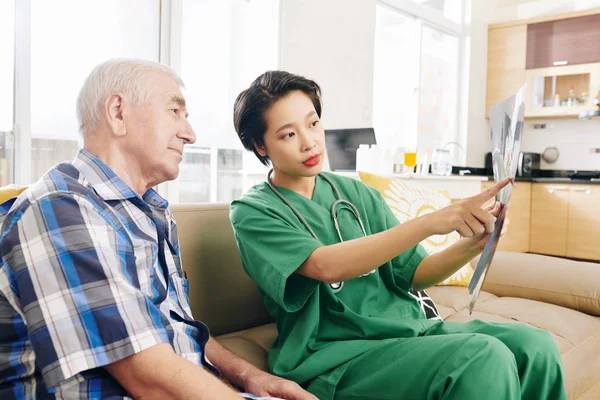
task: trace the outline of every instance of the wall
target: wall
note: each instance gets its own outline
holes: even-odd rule
[[[314,79],[323,89],[323,125],[329,129],[372,126],[374,47],[376,8],[377,0],[282,0],[281,5],[281,16],[280,47],[281,51],[280,68]]]
[[[374,47],[376,0],[282,0],[281,5],[281,68],[312,78],[322,86],[324,102],[324,124],[328,129],[372,126]],[[566,12],[596,7],[600,5],[600,0],[540,0],[515,2],[515,0],[472,0],[471,19],[469,28],[470,37],[467,41],[470,51],[468,63],[468,91],[463,101],[468,101],[468,107],[466,124],[462,124],[467,134],[466,165],[473,167],[483,167],[485,153],[491,150],[489,125],[485,117],[485,104],[487,65],[487,27],[489,23],[527,18],[543,15],[547,13]],[[600,142],[600,121],[552,121],[555,125],[556,143],[551,143],[549,130],[533,130],[530,123],[526,123],[522,147],[524,151],[541,152],[549,144],[556,144],[562,155],[555,165],[542,165],[545,169],[600,169],[600,154],[592,154],[589,150],[592,141]]]
[[[561,13],[584,10],[600,6],[600,0],[536,0],[532,1],[496,0],[491,3],[473,0],[471,35],[479,40],[473,41],[471,48],[471,67],[468,128],[467,165],[475,167],[483,167],[485,154],[492,149],[489,140],[489,124],[485,117],[485,85],[487,70],[487,23],[496,23],[526,19]],[[570,119],[568,120],[557,120],[535,121],[536,124],[545,123],[547,128],[543,130],[533,129],[533,121],[526,121],[523,134],[522,150],[541,153],[547,146],[554,145],[559,148],[560,156],[555,164],[542,163],[542,169],[600,169],[600,153],[592,153],[591,148],[600,147],[600,120],[582,120]]]

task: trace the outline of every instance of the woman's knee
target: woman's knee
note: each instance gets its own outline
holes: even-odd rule
[[[506,367],[510,370],[515,364],[515,359],[511,350],[501,341],[495,337],[483,334],[473,334],[466,344],[463,351],[467,353],[472,353],[473,364],[470,368],[480,368],[486,365],[493,365],[502,368]]]
[[[445,368],[441,368],[438,374],[438,379],[434,387],[438,395],[443,393],[443,398],[486,399],[492,398],[515,399],[520,397],[518,370],[514,356],[508,347],[501,341],[491,336],[480,334],[471,334],[447,361]],[[500,397],[490,397],[492,393]]]
[[[511,328],[510,335],[504,342],[513,353],[518,362],[522,358],[533,359],[537,354],[542,354],[547,358],[560,360],[560,355],[558,349],[554,340],[549,332],[528,326],[524,324],[515,324]]]

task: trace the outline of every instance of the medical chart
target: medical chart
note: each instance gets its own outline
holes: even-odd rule
[[[507,177],[515,178],[519,159],[524,117],[524,100],[526,84],[512,96],[490,107],[490,122],[492,146],[492,158],[494,177],[494,181],[497,182]],[[507,212],[513,185],[509,184],[496,195],[496,199],[500,204],[501,209],[497,218],[494,230],[489,237],[468,286],[469,298],[469,313],[471,314],[475,305],[488,270],[496,250]]]

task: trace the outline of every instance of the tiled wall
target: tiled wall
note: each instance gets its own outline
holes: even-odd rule
[[[541,169],[600,170],[600,153],[596,153],[595,149],[600,147],[600,120],[549,120],[545,121],[536,121],[535,124],[546,123],[546,129],[535,129],[532,122],[526,122],[521,147],[523,151],[541,153],[546,147],[554,145],[559,149],[560,154],[558,160],[553,164],[546,163],[542,160]]]

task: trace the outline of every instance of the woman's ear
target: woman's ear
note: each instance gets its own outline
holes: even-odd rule
[[[268,155],[266,148],[264,145],[259,145],[254,141],[253,140],[253,144],[256,152],[262,157],[267,157]]]

